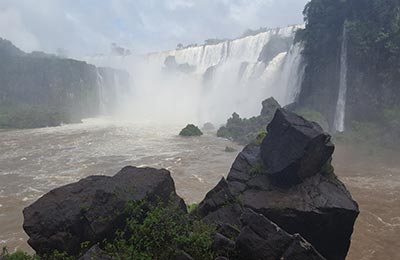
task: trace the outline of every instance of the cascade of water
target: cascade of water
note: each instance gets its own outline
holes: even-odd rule
[[[105,91],[104,81],[103,77],[100,72],[98,68],[96,68],[96,81],[98,90],[99,106],[99,111],[101,115],[103,115],[105,114],[107,110],[106,108]]]
[[[271,53],[275,57],[267,64],[259,60],[260,54],[269,50],[265,48],[271,40],[279,38],[287,40],[293,37],[299,26],[269,30],[252,36],[226,41],[213,45],[205,45],[138,56],[93,59],[88,61],[103,66],[112,66],[129,71],[135,83],[135,94],[128,97],[126,93],[121,94],[125,99],[130,99],[128,106],[124,108],[129,116],[137,118],[167,119],[178,118],[182,121],[201,122],[210,121],[216,123],[223,123],[233,112],[237,112],[245,118],[259,114],[261,101],[273,95],[282,105],[293,102],[298,94],[304,69],[302,65],[301,46],[296,45],[279,54]],[[194,67],[194,71],[187,73],[165,69],[165,59],[169,56],[174,56],[177,64],[188,64]],[[205,87],[203,78],[204,74],[207,78]],[[117,87],[114,91],[123,91]]]
[[[339,89],[334,123],[335,130],[342,133],[345,129],[344,121],[345,121],[346,98],[347,92],[347,34],[346,29],[344,24],[343,33],[341,46],[340,67],[340,72]]]
[[[285,94],[283,98],[282,104],[288,104],[292,103],[296,101],[300,93],[305,70],[305,65],[302,54],[303,47],[301,43],[297,43],[292,46],[286,56],[280,77],[280,86]]]

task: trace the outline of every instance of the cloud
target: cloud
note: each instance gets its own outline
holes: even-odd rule
[[[19,12],[12,8],[8,8],[6,9],[0,10],[0,37],[7,39],[11,39],[14,41],[19,43],[19,47],[25,50],[32,51],[40,48],[39,40],[28,30]]]
[[[48,52],[54,52],[59,48],[66,49],[75,56],[109,52],[111,43],[115,42],[119,45],[139,53],[173,48],[178,44],[201,43],[208,38],[230,38],[238,36],[247,29],[251,28],[284,26],[302,22],[302,10],[307,0],[106,0],[87,0],[83,1],[57,0],[1,0],[0,5],[0,36],[7,38],[23,49],[29,51],[39,49]]]

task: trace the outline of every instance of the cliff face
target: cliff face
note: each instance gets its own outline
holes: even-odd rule
[[[120,78],[120,82],[126,87],[128,86],[129,76],[126,72],[105,68],[98,69],[94,66],[86,63],[70,59],[64,59],[38,52],[29,54],[23,52],[5,40],[0,40],[0,127],[37,127],[57,125],[62,122],[67,123],[77,121],[83,118],[98,115],[101,110],[101,104],[110,107],[115,101],[109,89],[114,87],[115,76]],[[104,102],[103,96],[108,96],[109,102]]]
[[[374,122],[382,124],[386,112],[398,109],[400,93],[400,20],[399,16],[400,4],[397,0],[350,0],[346,1],[324,0],[322,1],[312,1],[305,7],[306,27],[297,34],[297,38],[304,43],[304,57],[307,63],[299,101],[300,105],[314,109],[320,112],[328,119],[331,130],[336,130],[334,122],[337,111],[342,61],[343,54],[346,59],[346,85],[344,125],[347,131],[356,122]],[[346,53],[342,54],[344,43],[346,44]]]

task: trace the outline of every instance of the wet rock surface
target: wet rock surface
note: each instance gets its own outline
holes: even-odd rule
[[[180,204],[185,211],[184,201],[176,195],[174,183],[168,171],[148,168],[125,167],[113,177],[103,176],[93,176],[83,179],[78,182],[55,189],[46,194],[30,206],[24,209],[24,229],[29,236],[28,244],[39,254],[46,254],[56,249],[73,255],[78,253],[81,243],[88,241],[94,244],[112,236],[124,223],[124,212],[127,202],[143,200],[154,203],[172,198],[175,202]]]
[[[241,231],[236,241],[236,249],[238,252],[238,259],[254,260],[269,259],[298,259],[321,260],[325,259],[306,241],[299,234],[291,235],[279,227],[261,214],[258,214],[251,210],[248,209],[242,214],[241,219],[243,226]]]
[[[238,226],[242,233],[244,226],[241,220],[241,216],[248,208],[258,212],[292,236],[297,233],[302,237],[300,241],[307,240],[325,259],[345,259],[348,251],[355,221],[359,213],[358,205],[352,198],[344,185],[336,176],[330,163],[330,159],[334,149],[329,137],[319,126],[285,110],[278,110],[273,120],[268,127],[269,133],[260,146],[254,144],[246,146],[238,156],[233,164],[227,179],[223,179],[214,189],[209,192],[199,207],[201,216],[207,221],[219,224],[223,222]],[[294,258],[295,249],[304,242],[293,243],[293,248],[286,253],[293,259],[313,259],[311,258]]]
[[[308,121],[301,117],[293,113],[282,109],[278,109],[272,121],[267,128],[268,134],[264,139],[261,146],[261,157],[268,173],[276,180],[284,185],[291,185],[300,183],[306,178],[316,174],[321,170],[322,166],[326,164],[333,154],[334,146],[330,140],[330,136],[322,130],[318,124]]]

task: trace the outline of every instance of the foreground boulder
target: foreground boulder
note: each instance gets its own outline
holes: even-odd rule
[[[273,134],[268,134],[261,145],[253,144],[246,146],[236,159],[232,166],[227,179],[222,179],[218,185],[207,194],[205,198],[199,205],[198,214],[206,221],[217,224],[220,229],[225,222],[242,230],[243,226],[240,217],[247,208],[261,214],[291,235],[298,233],[316,249],[324,258],[337,260],[346,258],[355,221],[359,213],[358,205],[352,198],[343,183],[338,180],[330,163],[330,158],[334,148],[329,140],[329,136],[316,125],[290,112],[278,109],[273,120],[268,127]],[[282,168],[285,177],[280,179],[281,169],[274,174],[277,165],[286,165]],[[273,145],[280,156],[275,156],[273,149],[269,149],[266,145]],[[283,185],[279,180],[289,180],[290,185]],[[275,129],[287,129],[289,130],[280,132]],[[280,142],[282,147],[277,147]],[[278,140],[268,140],[270,138]]]
[[[306,178],[318,173],[331,157],[334,150],[334,146],[330,140],[330,136],[322,130],[318,124],[308,121],[303,118],[282,109],[278,109],[271,123],[267,126],[268,135],[264,139],[261,146],[261,156],[267,172],[276,180],[283,185],[291,185],[300,183]]]
[[[46,194],[23,211],[24,217],[24,229],[29,237],[28,244],[40,255],[56,250],[75,256],[81,248],[81,243],[88,241],[93,245],[113,236],[116,230],[124,225],[125,217],[124,212],[127,202],[145,200],[150,203],[166,202],[170,200],[175,204],[179,204],[183,211],[186,211],[184,201],[176,195],[174,183],[168,171],[149,168],[138,168],[129,166],[124,168],[113,177],[103,176],[93,176],[83,179],[78,182],[55,189]]]
[[[247,209],[243,214],[241,218],[243,225],[243,227],[236,241],[236,249],[238,253],[238,259],[243,260],[287,259],[290,260],[325,260],[313,247],[298,234],[290,235],[268,219],[262,215]]]

